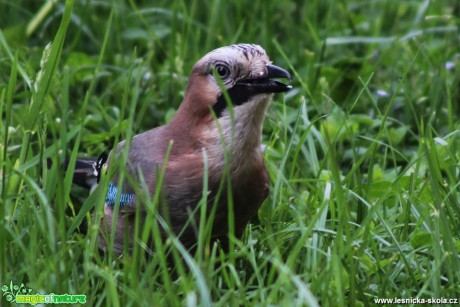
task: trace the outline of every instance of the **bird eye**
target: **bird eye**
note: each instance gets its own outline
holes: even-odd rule
[[[215,69],[217,73],[222,79],[226,79],[230,74],[230,72],[229,68],[223,65],[217,65],[216,64]]]

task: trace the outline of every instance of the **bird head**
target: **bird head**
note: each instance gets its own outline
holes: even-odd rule
[[[260,100],[267,100],[267,95],[289,91],[292,87],[273,79],[278,78],[292,79],[290,75],[286,70],[272,64],[263,48],[253,44],[237,44],[216,49],[208,53],[195,64],[192,71],[184,102],[182,106],[188,114],[193,114],[198,117],[206,117],[211,120],[212,111],[218,118],[226,114],[230,102],[235,109],[248,103]]]

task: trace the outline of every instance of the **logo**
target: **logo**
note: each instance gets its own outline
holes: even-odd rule
[[[41,304],[86,304],[86,295],[79,294],[75,295],[63,294],[44,294],[38,293],[32,294],[33,290],[22,283],[19,285],[15,284],[11,281],[9,285],[5,284],[1,286],[1,290],[3,293],[3,295],[8,302],[18,304],[28,304],[32,305]]]

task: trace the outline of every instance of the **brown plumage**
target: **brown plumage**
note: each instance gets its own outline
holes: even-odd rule
[[[160,214],[166,215],[172,230],[177,235],[182,231],[179,239],[187,249],[193,249],[197,239],[196,229],[191,224],[198,224],[200,213],[191,216],[202,196],[204,171],[203,150],[206,150],[208,170],[208,211],[211,210],[226,167],[224,147],[228,150],[228,170],[230,175],[234,209],[235,235],[241,237],[249,220],[256,215],[259,208],[268,195],[269,187],[269,178],[262,156],[261,144],[262,128],[266,110],[274,93],[288,91],[291,87],[271,78],[291,78],[285,70],[271,64],[264,50],[258,45],[240,44],[220,48],[210,52],[197,62],[193,68],[183,102],[172,120],[168,124],[145,132],[134,137],[129,148],[126,171],[135,178],[139,178],[138,170],[140,170],[152,197],[155,193],[158,170],[163,165],[166,151],[171,140],[173,141],[161,190],[163,195]],[[135,241],[133,228],[134,210],[141,210],[140,215],[145,217],[145,205],[136,200],[134,190],[127,182],[123,182],[122,192],[127,198],[122,202],[117,220],[113,220],[114,200],[117,190],[108,196],[104,211],[105,215],[101,223],[102,233],[100,240],[101,247],[107,246],[106,239],[114,222],[116,222],[114,251],[121,254],[125,240],[131,244]],[[228,221],[227,192],[225,188],[220,195],[212,230],[212,240],[220,240],[227,248]],[[231,99],[232,111],[228,106],[220,86],[220,80]],[[119,182],[116,175],[111,182],[115,188]],[[184,226],[191,219],[195,220],[183,231]],[[124,141],[118,147],[118,152],[123,149]]]

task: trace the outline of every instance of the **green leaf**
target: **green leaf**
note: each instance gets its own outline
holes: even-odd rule
[[[422,233],[418,233],[413,235],[410,239],[410,245],[415,249],[422,247],[427,247],[431,245],[432,243],[432,235],[429,233],[424,232]]]

